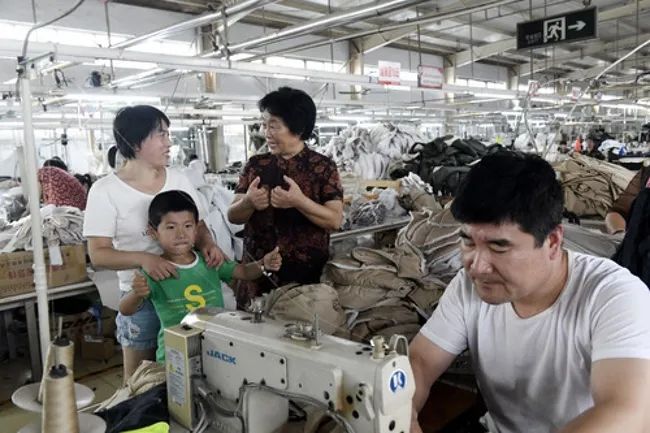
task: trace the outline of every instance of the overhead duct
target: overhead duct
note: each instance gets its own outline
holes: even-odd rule
[[[438,12],[413,19],[409,19],[397,24],[381,26],[373,30],[362,31],[334,38],[297,45],[293,47],[287,47],[257,55],[246,59],[247,63],[273,55],[298,51],[309,49],[372,35],[400,29],[411,26],[415,26],[444,19],[448,19],[486,10],[492,8],[520,2],[522,0],[498,0],[470,7],[462,7],[446,12]]]
[[[250,12],[271,3],[274,3],[278,0],[245,0],[235,5],[227,7],[224,11],[220,11],[204,15],[185,21],[142,35],[134,37],[112,45],[113,48],[127,48],[144,42],[151,39],[160,39],[179,32],[196,28],[222,19],[237,14]]]
[[[228,46],[229,51],[232,53],[247,49],[261,46],[299,35],[320,30],[336,24],[341,24],[375,15],[381,15],[392,11],[425,2],[427,0],[390,0],[370,5],[366,5],[345,11],[327,15],[321,18],[303,24],[291,26],[264,36],[250,39],[239,43]]]

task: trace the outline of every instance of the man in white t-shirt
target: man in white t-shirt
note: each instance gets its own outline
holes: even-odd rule
[[[538,156],[501,152],[486,157],[469,171],[450,209],[461,224],[463,270],[452,280],[434,313],[411,344],[410,355],[416,386],[411,433],[422,432],[416,417],[427,399],[431,386],[461,352],[469,348],[479,388],[499,433],[601,432],[632,433],[648,431],[648,403],[650,399],[650,291],[639,279],[610,260],[567,251],[562,248],[563,234],[562,224],[563,194],[552,167]]]

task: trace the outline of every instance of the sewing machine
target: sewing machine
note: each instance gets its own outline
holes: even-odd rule
[[[410,431],[411,401],[415,388],[406,351],[408,346],[405,337],[394,336],[387,345],[382,337],[374,337],[372,346],[320,334],[317,317],[314,324],[299,324],[268,319],[259,313],[234,312],[208,308],[197,310],[185,318],[182,324],[165,330],[168,405],[171,417],[186,428],[196,432],[205,431],[208,426],[215,431],[227,433],[271,433],[285,426],[288,420],[289,399],[298,403],[307,403],[320,407],[347,432],[364,433],[397,433]]]

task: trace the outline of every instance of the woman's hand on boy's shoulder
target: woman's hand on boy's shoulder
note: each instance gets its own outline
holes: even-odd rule
[[[201,252],[205,260],[207,266],[211,268],[215,268],[220,266],[224,262],[225,256],[221,249],[213,242],[201,248]]]
[[[141,262],[141,267],[153,280],[158,281],[171,277],[178,278],[177,270],[175,265],[159,256],[147,253],[143,253],[143,258]]]

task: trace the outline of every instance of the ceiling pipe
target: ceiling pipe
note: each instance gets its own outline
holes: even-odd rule
[[[254,38],[235,44],[229,45],[228,50],[233,53],[247,49],[261,46],[306,33],[316,31],[337,24],[342,24],[354,20],[364,18],[375,15],[381,15],[388,12],[425,2],[427,0],[390,0],[382,2],[366,5],[345,11],[331,14],[325,16],[306,23],[288,27],[261,37]]]
[[[272,55],[292,52],[304,50],[358,38],[369,36],[412,26],[424,24],[429,22],[452,18],[486,10],[492,8],[519,2],[523,0],[498,0],[485,3],[468,8],[464,7],[459,8],[446,12],[438,12],[420,17],[415,19],[409,19],[397,24],[384,26],[380,26],[373,30],[362,31],[351,34],[319,41],[301,44],[293,47],[287,47],[257,55],[245,60],[248,62],[265,58]]]
[[[235,14],[250,12],[271,3],[274,3],[278,0],[245,0],[237,4],[226,8],[223,12],[219,11],[204,15],[163,28],[157,30],[146,34],[134,37],[112,45],[111,48],[127,48],[144,42],[151,39],[158,39],[166,37],[172,34],[202,26]]]

